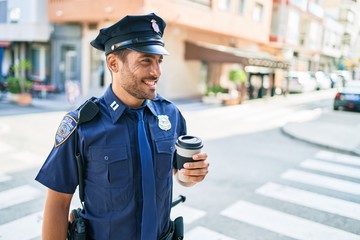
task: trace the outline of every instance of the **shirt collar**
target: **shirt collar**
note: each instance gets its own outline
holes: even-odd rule
[[[113,124],[114,123],[121,117],[124,112],[128,107],[120,100],[117,97],[112,90],[111,85],[111,83],[108,88],[106,90],[104,94],[104,98],[106,106],[111,116]],[[154,100],[146,100],[144,103],[144,107],[149,109],[151,113],[155,116],[157,116],[158,115],[154,106],[153,101]]]

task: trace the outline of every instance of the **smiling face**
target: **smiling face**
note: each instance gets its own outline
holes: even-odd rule
[[[125,104],[135,108],[141,106],[141,105],[145,99],[152,99],[156,97],[156,90],[158,81],[161,74],[161,69],[160,65],[164,56],[158,55],[142,53],[130,50],[128,50],[127,54],[121,58],[115,54],[109,54],[107,58],[108,66],[112,73],[113,80],[112,81],[112,88],[116,96]]]

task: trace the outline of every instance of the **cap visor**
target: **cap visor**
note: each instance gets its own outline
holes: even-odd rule
[[[159,45],[148,45],[144,46],[135,46],[137,47],[132,46],[127,48],[129,49],[140,52],[144,53],[160,55],[169,55],[168,51],[163,47]]]

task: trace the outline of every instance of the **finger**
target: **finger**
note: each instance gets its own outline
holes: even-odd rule
[[[195,160],[203,160],[207,159],[208,155],[205,153],[200,153],[193,155],[192,159],[193,158]]]
[[[184,176],[194,177],[203,176],[207,175],[208,173],[208,169],[206,168],[202,168],[200,169],[190,169],[192,170],[186,169],[182,169],[181,171]]]
[[[183,167],[187,169],[191,169],[208,168],[209,166],[209,165],[208,161],[204,160],[201,161],[191,162],[189,162],[184,164]]]

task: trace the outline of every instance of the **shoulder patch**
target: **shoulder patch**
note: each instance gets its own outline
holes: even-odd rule
[[[76,128],[77,122],[74,118],[69,115],[66,115],[61,122],[56,133],[55,142],[55,147],[57,147],[61,145],[63,143],[69,138]]]

